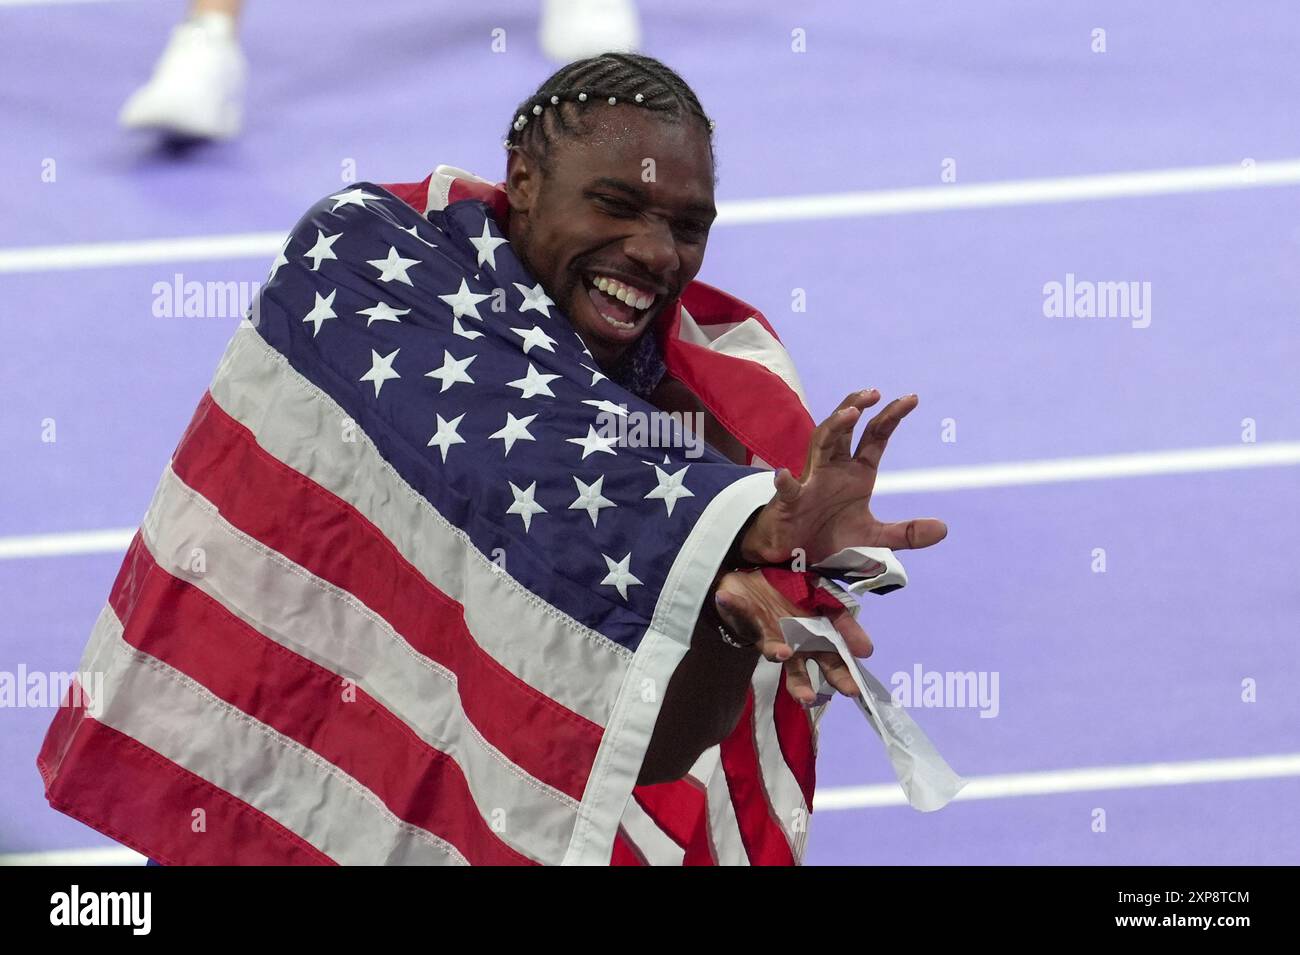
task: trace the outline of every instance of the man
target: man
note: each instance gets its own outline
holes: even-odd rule
[[[797,863],[812,802],[815,719],[831,688],[858,693],[847,663],[836,652],[794,652],[782,636],[781,618],[825,615],[857,656],[872,650],[842,591],[807,569],[852,547],[923,548],[947,533],[934,519],[882,524],[868,510],[877,467],[890,433],[917,402],[914,394],[887,404],[852,447],[856,421],[881,395],[857,390],[814,430],[783,349],[755,310],[696,281],[714,214],[711,125],[686,83],[655,59],[608,53],[561,69],[515,111],[504,189],[444,166],[418,185],[355,187],[316,204],[291,235],[262,291],[254,326],[241,328],[162,481],[83,659],[82,671],[107,673],[105,699],[59,713],[38,759],[52,804],[164,862]],[[701,458],[625,445],[595,431],[592,408],[606,415],[699,411],[709,443]]]

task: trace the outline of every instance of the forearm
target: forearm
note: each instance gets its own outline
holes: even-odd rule
[[[660,711],[638,780],[641,785],[672,781],[683,777],[701,754],[730,735],[743,709],[747,693],[759,655],[755,650],[733,647],[725,643],[718,632],[714,616],[706,606],[695,627],[690,648],[676,669],[665,691]]]

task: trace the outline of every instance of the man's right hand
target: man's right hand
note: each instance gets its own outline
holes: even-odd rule
[[[776,475],[776,497],[758,512],[740,542],[741,559],[754,564],[777,564],[789,561],[796,549],[802,549],[810,566],[848,546],[886,547],[895,550],[930,546],[944,539],[948,530],[943,522],[929,518],[887,523],[879,521],[870,511],[870,501],[881,458],[891,434],[905,416],[919,404],[916,394],[894,399],[870,420],[856,450],[852,450],[852,434],[863,410],[879,402],[880,394],[875,388],[849,394],[835,412],[813,431],[801,479],[797,479],[784,467]]]

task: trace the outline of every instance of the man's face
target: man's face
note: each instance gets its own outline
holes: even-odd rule
[[[526,153],[512,151],[506,177],[511,209],[508,236],[525,265],[568,316],[597,362],[608,368],[680,294],[699,271],[714,216],[712,163],[707,132],[700,121],[673,122],[632,104],[609,107],[603,104],[590,107],[590,133],[552,139],[545,174]]]

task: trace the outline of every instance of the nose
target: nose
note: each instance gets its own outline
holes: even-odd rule
[[[647,217],[642,228],[624,241],[624,253],[663,284],[671,284],[671,276],[681,265],[671,229],[664,220]]]

